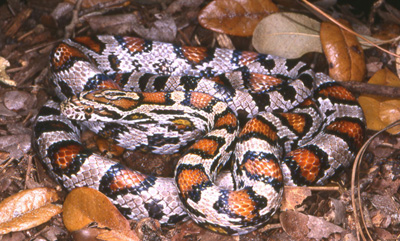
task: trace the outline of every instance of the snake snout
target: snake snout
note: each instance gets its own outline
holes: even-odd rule
[[[85,116],[84,111],[85,109],[83,105],[80,101],[78,97],[74,96],[61,103],[60,107],[63,114],[65,116],[70,119],[79,120],[85,120]]]
[[[69,102],[73,105],[78,106],[82,106],[82,104],[77,96],[72,96],[69,100]]]

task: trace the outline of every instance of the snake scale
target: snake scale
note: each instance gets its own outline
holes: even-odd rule
[[[126,218],[137,219],[150,216],[165,225],[170,225],[185,219],[188,215],[200,225],[214,231],[227,234],[244,234],[263,226],[280,206],[284,185],[320,185],[326,183],[334,174],[350,165],[362,143],[365,130],[363,113],[355,98],[350,92],[323,73],[315,73],[305,64],[299,61],[251,52],[214,48],[191,47],[121,36],[93,36],[64,40],[56,46],[50,57],[51,79],[55,85],[56,94],[62,102],[48,101],[39,112],[34,128],[35,145],[39,155],[50,172],[67,190],[83,186],[94,188],[106,194]],[[176,167],[174,178],[155,177],[137,172],[85,148],[80,141],[81,130],[85,127],[127,149],[146,149],[155,153],[163,154],[179,152],[183,153]],[[215,183],[216,175],[230,159],[232,170],[223,177],[221,187]],[[226,185],[232,185],[234,190],[230,190]]]

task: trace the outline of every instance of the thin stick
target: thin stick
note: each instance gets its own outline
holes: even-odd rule
[[[312,191],[339,191],[340,189],[340,187],[338,186],[309,186],[311,187],[307,187]]]

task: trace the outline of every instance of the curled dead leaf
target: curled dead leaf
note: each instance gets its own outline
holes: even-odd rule
[[[0,203],[0,234],[5,234],[11,232],[26,230],[37,226],[46,222],[56,215],[62,212],[62,206],[50,204],[60,199],[54,189],[46,188],[36,188],[34,189],[24,190],[5,199]]]
[[[69,193],[65,200],[63,210],[63,221],[66,228],[71,232],[73,232],[85,228],[90,224],[95,222],[99,228],[106,228],[123,233],[126,236],[131,237],[135,237],[134,233],[130,230],[130,226],[128,220],[127,221],[118,210],[109,200],[105,195],[96,190],[89,188],[84,187],[80,188],[76,188]]]
[[[352,34],[340,28],[333,23],[323,22],[321,26],[320,34],[323,50],[329,63],[329,75],[334,79],[341,81],[361,81],[364,77],[366,73],[366,66],[364,57],[364,53],[356,37]],[[349,24],[342,19],[340,22],[350,28]]]
[[[270,0],[214,0],[207,5],[206,7],[202,9],[198,17],[198,21],[203,27],[217,32],[239,36],[251,36],[255,28],[259,21],[269,14],[279,11],[276,5]]]

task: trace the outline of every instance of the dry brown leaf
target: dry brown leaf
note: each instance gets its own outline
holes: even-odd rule
[[[395,121],[400,119],[400,100],[396,99],[388,98],[380,96],[367,95],[363,95],[358,98],[358,100],[364,112],[367,124],[367,128],[373,130],[377,131],[382,129]],[[377,84],[389,86],[400,86],[400,79],[396,75],[386,68],[375,73],[367,83],[373,84]],[[393,134],[400,132],[400,127],[395,127],[387,131]]]
[[[366,66],[363,51],[356,37],[332,23],[324,22],[321,25],[320,37],[324,52],[329,63],[329,75],[334,79],[341,81],[361,81],[364,77],[366,73]],[[342,20],[340,22],[350,28],[349,24]]]
[[[282,227],[286,233],[293,237],[297,239],[307,240],[311,239],[320,240],[330,237],[334,233],[340,233],[344,231],[341,227],[331,223],[327,221],[322,218],[304,214],[294,211],[288,211],[280,213],[280,220]]]
[[[333,233],[341,233],[345,230],[339,226],[327,221],[320,217],[316,217],[311,215],[306,215],[308,216],[308,220],[307,225],[310,231],[307,235],[307,238],[310,239],[317,240],[321,240],[329,238]]]
[[[286,186],[285,188],[284,186],[284,191],[283,198],[281,204],[281,210],[283,211],[290,210],[294,210],[296,206],[300,205],[307,197],[311,196],[311,191],[308,187]]]
[[[26,230],[35,227],[48,221],[52,217],[62,212],[61,206],[49,204],[58,200],[59,198],[55,190],[48,188],[36,188],[34,189],[24,190],[3,200],[0,204],[0,234],[5,234],[10,232]]]
[[[263,18],[272,13],[279,11],[276,5],[270,0],[214,0],[207,5],[206,7],[202,9],[198,17],[198,21],[203,27],[217,32],[239,36],[251,36],[256,26]]]
[[[63,221],[66,228],[71,232],[79,230],[86,227],[91,223],[96,222],[98,227],[103,228],[107,228],[121,232],[130,237],[132,234],[128,220],[126,220],[118,210],[109,200],[105,195],[96,190],[89,188],[83,187],[81,188],[76,188],[69,193],[65,200],[63,210]]]
[[[307,215],[294,211],[288,211],[284,212],[281,212],[279,218],[283,229],[286,233],[294,238],[299,239],[304,239],[309,231],[308,226],[307,228],[308,217]]]

